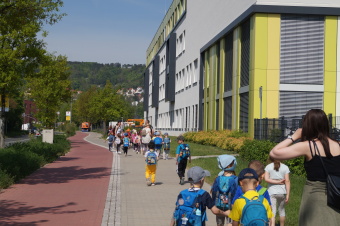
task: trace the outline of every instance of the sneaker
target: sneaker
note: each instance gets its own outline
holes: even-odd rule
[[[151,182],[149,178],[146,179],[147,183],[146,181],[147,185],[147,186],[151,186]]]
[[[155,186],[155,183],[152,183],[151,186]]]
[[[184,183],[184,177],[180,179],[180,184],[183,185]]]

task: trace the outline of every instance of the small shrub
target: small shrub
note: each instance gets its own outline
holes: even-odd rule
[[[240,149],[239,153],[241,158],[247,161],[255,160],[255,159],[260,161],[265,164],[266,164],[269,156],[269,152],[276,144],[270,141],[260,140],[246,140],[243,145]]]
[[[226,150],[234,152],[238,152],[244,141],[250,139],[247,134],[240,131],[223,130],[219,131],[213,130],[208,131],[188,132],[184,134],[185,140],[204,145],[216,146]]]
[[[64,135],[55,135],[53,144],[45,143],[41,142],[41,139],[32,139],[28,142],[20,143],[15,143],[10,146],[0,150],[0,188],[6,188],[15,182],[29,175],[39,168],[47,163],[52,162],[62,155],[69,151],[70,147],[70,143]]]
[[[276,143],[270,141],[262,140],[247,140],[241,148],[239,152],[241,158],[249,162],[249,161],[253,160],[257,160],[261,161],[264,165],[267,165],[270,151],[276,144]],[[292,174],[299,176],[305,176],[304,161],[304,157],[298,157],[300,158],[290,159],[292,160],[283,161],[283,163],[287,165],[289,168]]]
[[[13,147],[9,147],[11,148],[2,149],[0,153],[0,162],[1,170],[5,171],[8,175],[14,179],[14,181],[17,181],[29,175],[39,168],[43,165],[44,161],[43,157],[35,153],[21,149],[16,151]]]
[[[74,136],[76,133],[77,128],[76,124],[72,123],[67,123],[65,126],[65,128],[64,132],[65,132],[67,137]]]
[[[7,188],[14,183],[14,179],[5,172],[4,171],[0,169],[0,188]]]

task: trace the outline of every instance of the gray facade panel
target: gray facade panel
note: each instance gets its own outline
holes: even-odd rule
[[[288,117],[299,117],[306,114],[307,111],[311,109],[322,109],[323,105],[323,93],[321,92],[308,92],[288,91],[281,91],[280,94],[280,118],[281,116]]]
[[[323,57],[324,53],[324,16],[303,15],[281,14],[281,31],[280,62],[280,83],[285,84],[293,83],[294,84],[323,84],[324,61]]]
[[[153,76],[152,74],[153,79],[152,84],[152,107],[154,107],[158,108],[159,100],[159,66],[160,58],[158,54],[157,56],[155,56],[153,63],[153,72],[152,70]]]
[[[167,55],[166,60],[166,69],[165,90],[165,100],[168,101],[175,101],[175,92],[176,88],[175,86],[175,82],[176,76],[175,78],[176,70],[176,33],[172,33],[171,32],[170,37],[167,41],[166,52]]]
[[[148,107],[149,103],[148,104],[149,96],[149,71],[148,69],[144,72],[143,77],[144,75],[144,99],[143,103],[144,111],[148,111]]]

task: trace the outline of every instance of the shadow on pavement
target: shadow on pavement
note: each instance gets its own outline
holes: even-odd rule
[[[67,211],[63,211],[63,207],[64,208],[71,206],[77,205],[76,203],[72,202],[67,203],[63,205],[61,205],[50,207],[37,207],[25,205],[25,203],[9,200],[0,200],[0,225],[17,225],[21,226],[28,225],[32,226],[37,225],[41,225],[41,223],[48,222],[48,220],[43,220],[28,222],[16,222],[12,219],[17,219],[26,215],[34,215],[43,213],[54,214],[66,214],[64,213],[70,214],[83,212],[88,210]]]
[[[69,166],[71,167],[49,168],[43,168],[33,173],[30,177],[18,182],[18,184],[27,184],[32,185],[41,184],[66,183],[72,180],[78,180],[95,179],[109,176],[111,169],[106,167],[88,168],[84,169],[76,166]]]

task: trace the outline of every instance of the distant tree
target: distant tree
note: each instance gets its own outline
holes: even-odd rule
[[[67,66],[67,62],[66,57],[60,56],[46,55],[44,59],[39,68],[37,75],[28,79],[28,87],[30,88],[31,96],[35,101],[38,110],[36,115],[40,122],[41,121],[43,126],[49,128],[53,128],[54,124],[56,121],[57,114],[56,114],[62,103],[70,101],[71,96],[70,89],[70,82],[69,77],[70,73]]]

